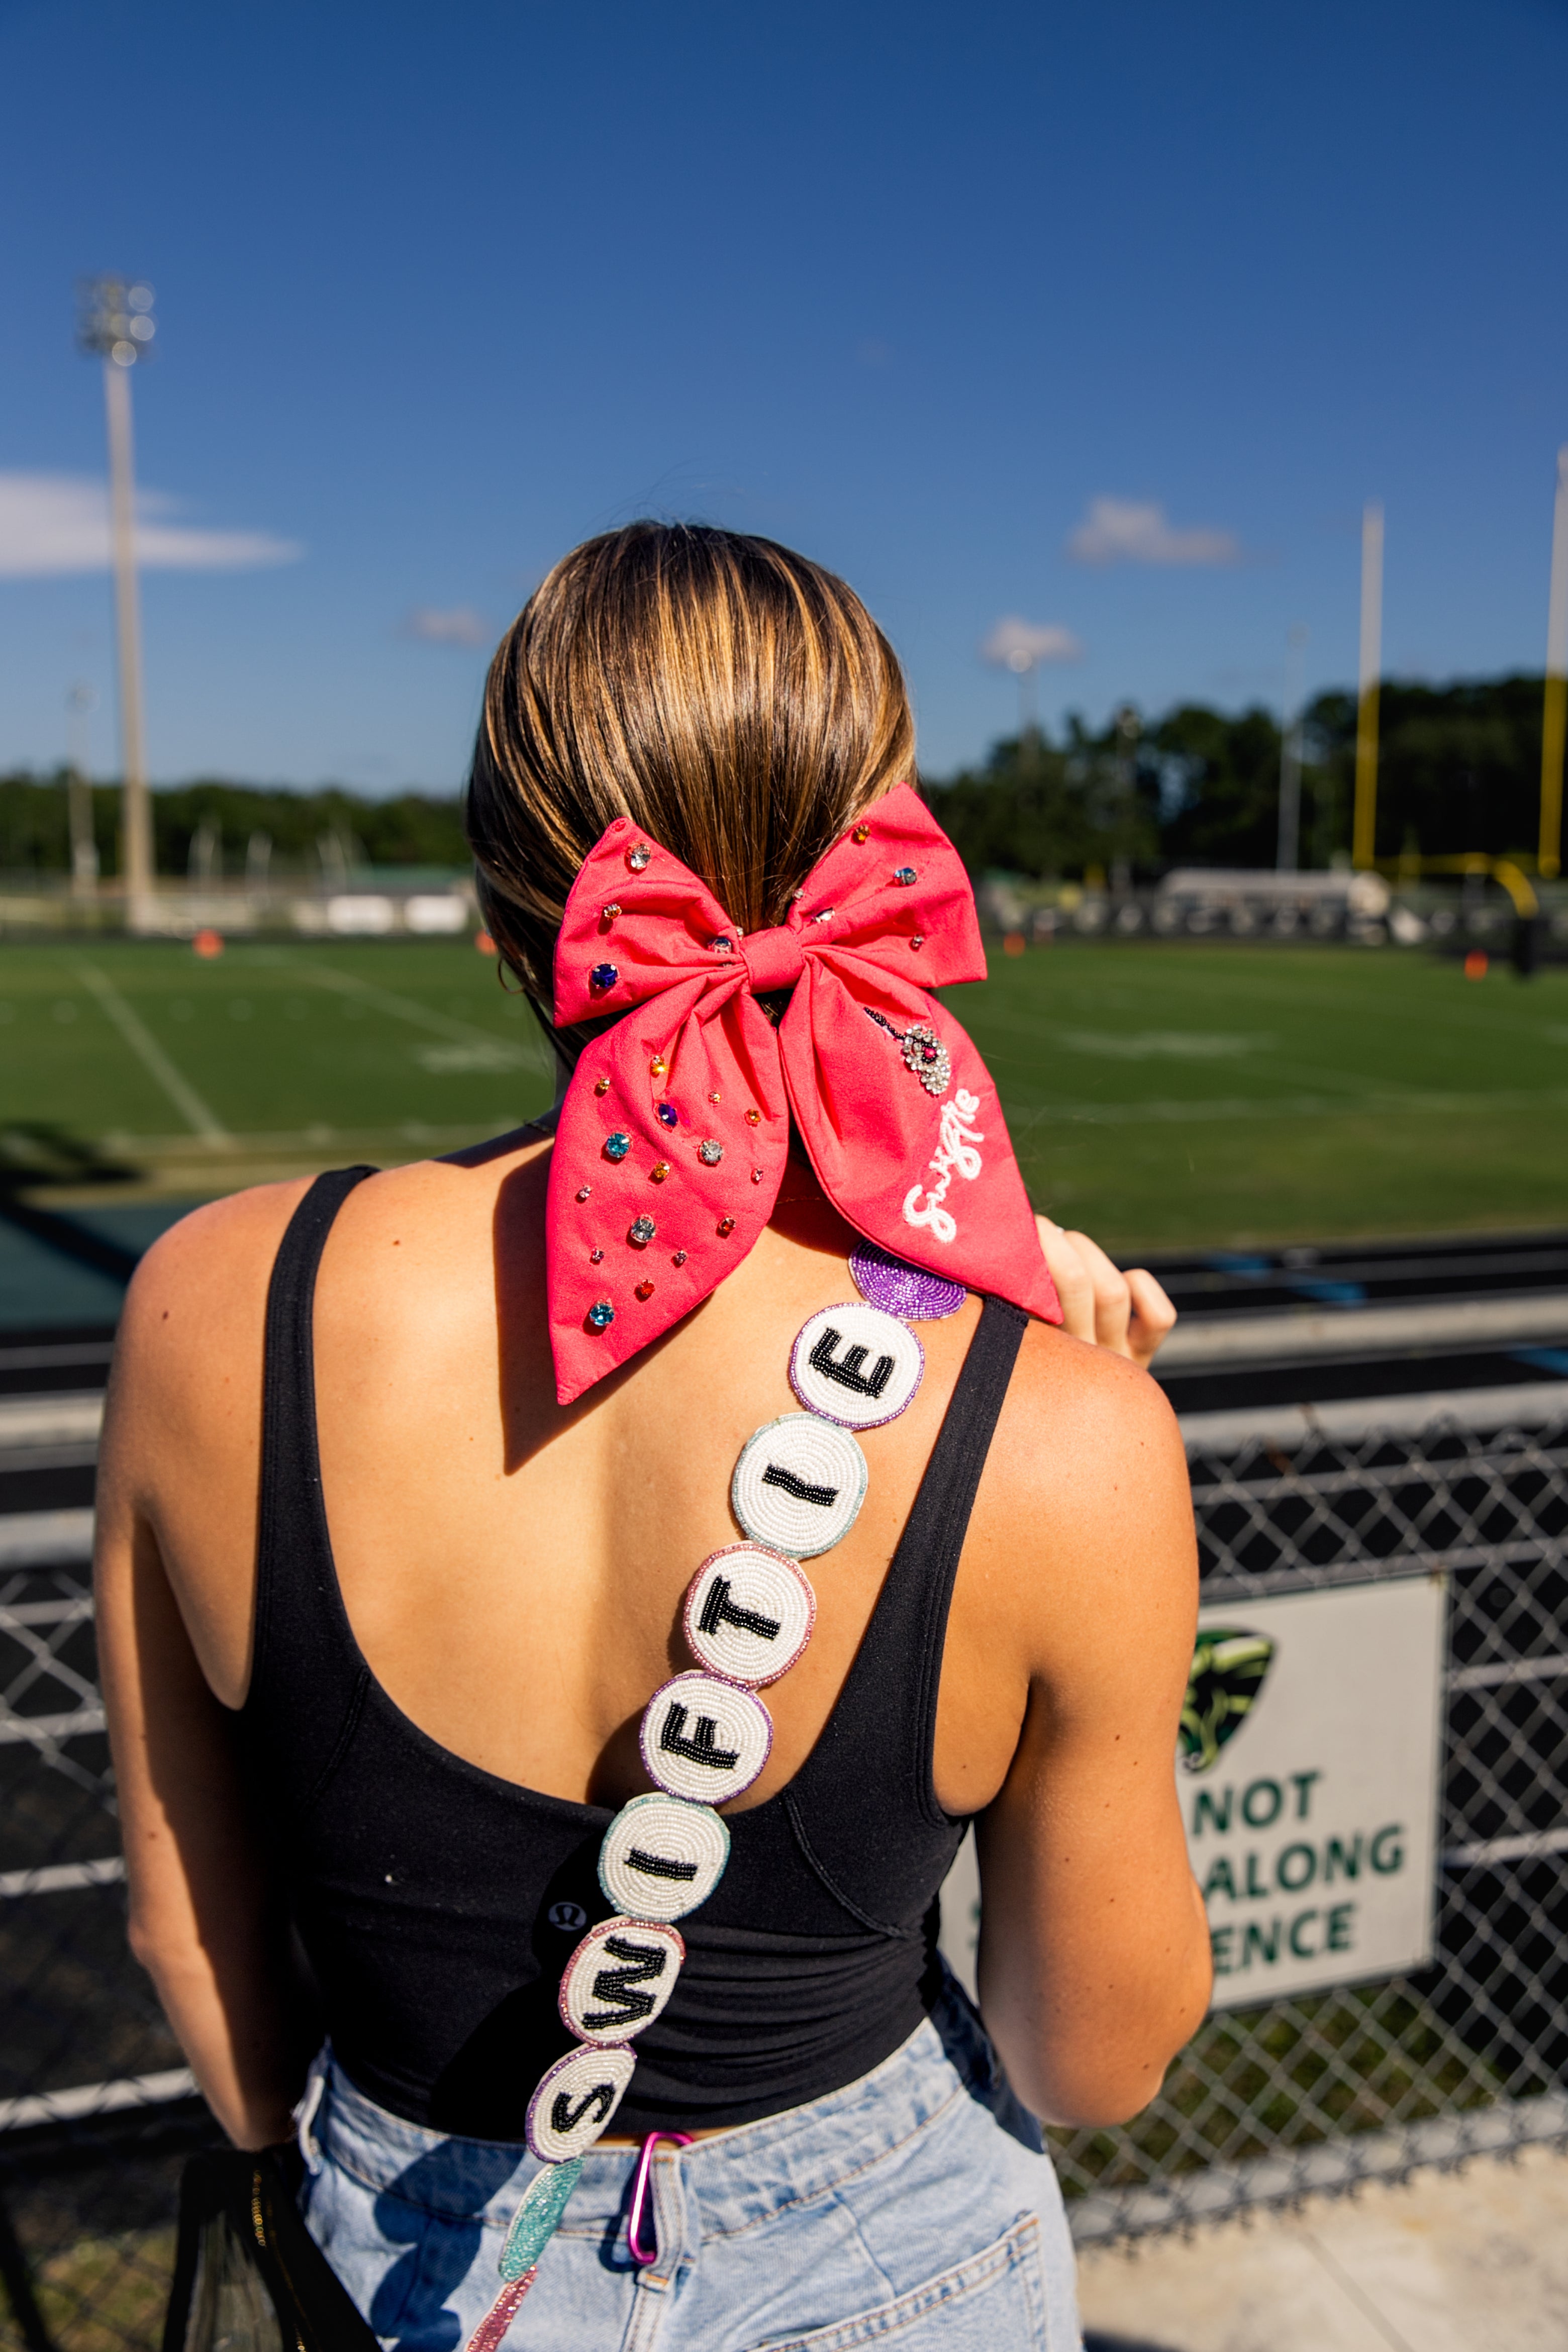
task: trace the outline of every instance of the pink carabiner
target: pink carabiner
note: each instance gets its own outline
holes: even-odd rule
[[[682,2147],[692,2145],[693,2136],[680,2132],[654,2130],[643,2137],[635,2179],[627,2233],[628,2248],[634,2263],[640,2268],[648,2266],[658,2259],[658,2242],[645,2248],[640,2232],[652,2159],[657,2144],[662,2140]]]

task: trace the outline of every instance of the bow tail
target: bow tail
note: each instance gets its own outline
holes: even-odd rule
[[[752,1248],[772,1213],[788,1151],[789,1104],[775,1033],[736,975],[721,980],[693,980],[635,1007],[584,1051],[568,1087],[551,1159],[546,1211],[549,1317],[558,1400],[563,1406],[647,1346],[703,1300]]]
[[[823,1189],[847,1223],[890,1254],[982,1293],[1002,1297],[1050,1323],[1062,1321],[1061,1307],[1044,1256],[994,1081],[973,1044],[945,1008],[913,989],[878,987],[873,1004],[824,961],[814,959],[780,1029],[783,1066],[795,1120]],[[931,1031],[947,1055],[946,1084],[934,1093],[922,1083],[920,1045],[902,1042],[916,1024]]]

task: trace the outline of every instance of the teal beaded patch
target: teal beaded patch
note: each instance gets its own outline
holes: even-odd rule
[[[559,2164],[545,2166],[529,2185],[510,2223],[500,2260],[500,2273],[505,2281],[519,2279],[534,2265],[554,2232],[582,2170],[583,2158],[577,2156]]]

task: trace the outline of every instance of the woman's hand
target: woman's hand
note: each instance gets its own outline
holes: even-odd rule
[[[1068,1334],[1127,1357],[1142,1367],[1147,1367],[1176,1321],[1176,1311],[1161,1285],[1146,1269],[1120,1270],[1095,1242],[1082,1232],[1066,1231],[1044,1215],[1035,1217],[1043,1252],[1058,1293]]]

